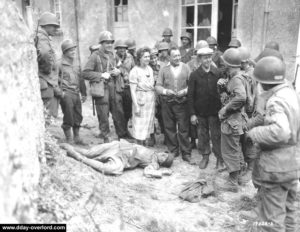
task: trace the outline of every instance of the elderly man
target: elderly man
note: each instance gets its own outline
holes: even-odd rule
[[[40,84],[41,95],[43,102],[45,108],[48,114],[47,117],[52,116],[56,117],[58,113],[59,98],[62,96],[62,92],[58,86],[58,75],[57,62],[54,47],[52,43],[51,36],[54,36],[60,26],[55,15],[55,14],[48,12],[43,13],[39,19],[38,24],[40,26],[37,32],[35,39],[35,45],[37,50],[38,72]]]
[[[221,104],[217,86],[217,82],[221,76],[221,74],[216,67],[212,65],[212,60],[213,50],[209,48],[202,48],[197,51],[197,53],[201,64],[199,68],[191,73],[188,88],[188,98],[189,110],[191,117],[190,119],[192,124],[197,126],[198,142],[198,146],[199,152],[203,157],[200,163],[199,167],[204,170],[207,166],[209,161],[209,156],[211,152],[210,141],[212,141],[213,151],[217,159],[216,167],[218,168],[222,165],[223,161],[221,154],[220,145],[221,136],[220,131],[220,122],[218,116],[218,112],[221,108]]]
[[[261,59],[257,64],[254,71],[254,76],[257,81],[261,83],[262,87],[266,93],[267,98],[264,99],[266,112],[263,124],[252,129],[248,133],[248,135],[254,143],[258,144],[260,148],[258,166],[258,172],[260,176],[260,196],[261,200],[258,203],[258,222],[255,224],[259,227],[259,231],[273,231],[271,232],[291,231],[295,232],[299,229],[297,225],[297,187],[300,174],[300,101],[299,97],[295,91],[285,80],[285,66],[282,60],[276,57],[269,56]]]
[[[172,171],[170,169],[164,170],[159,170],[160,166],[169,168],[172,165],[174,157],[171,153],[163,152],[157,152],[137,144],[127,142],[125,139],[120,141],[113,141],[109,143],[103,144],[98,145],[88,150],[75,147],[68,144],[61,144],[61,147],[67,151],[67,155],[93,168],[98,171],[108,175],[121,175],[124,170],[133,169],[137,167],[141,167],[144,168],[144,175],[147,177],[151,177],[160,178],[164,175],[171,175]]]
[[[156,90],[158,94],[162,95],[162,114],[165,130],[166,144],[170,152],[174,152],[177,157],[182,151],[182,159],[190,163],[191,159],[191,146],[189,140],[189,118],[187,100],[188,79],[190,72],[188,66],[180,61],[181,60],[180,51],[176,48],[172,48],[169,50],[170,60],[170,64],[160,69],[159,76],[156,85]]]
[[[122,96],[124,87],[124,80],[121,75],[121,71],[117,66],[115,57],[113,51],[113,46],[114,40],[111,32],[107,31],[100,32],[99,41],[101,45],[99,49],[91,54],[85,67],[82,74],[83,78],[90,81],[91,87],[91,94],[95,103],[99,124],[99,128],[101,132],[99,137],[103,139],[105,142],[109,142],[109,134],[110,130],[109,123],[109,112],[111,113],[117,134],[119,138],[126,138],[128,137],[123,107],[123,100]]]

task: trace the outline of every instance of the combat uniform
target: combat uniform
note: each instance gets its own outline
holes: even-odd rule
[[[45,107],[49,115],[56,117],[58,113],[58,108],[59,100],[58,100],[62,93],[59,89],[58,84],[58,73],[57,62],[54,48],[51,39],[47,33],[43,28],[39,28],[37,33],[37,37],[35,39],[37,51],[38,68],[38,72],[40,83],[41,96]]]
[[[100,81],[104,82],[103,89],[103,97],[94,97],[95,104],[99,123],[99,128],[101,132],[101,136],[105,139],[107,138],[110,131],[109,124],[109,112],[111,113],[117,135],[121,138],[127,135],[126,125],[125,120],[123,108],[123,100],[122,96],[124,87],[124,81],[121,75],[114,77],[111,76],[107,81],[102,77],[102,73],[109,72],[115,68],[116,68],[116,60],[112,52],[106,53],[104,52],[102,46],[98,50],[91,54],[85,67],[82,74],[83,78],[91,82]]]
[[[80,92],[82,96],[86,96],[86,88],[84,80],[80,76],[79,70],[74,67],[72,63],[68,62],[63,56],[61,60],[58,64],[59,64],[59,79],[61,88],[63,91],[63,97],[60,102],[63,113],[64,114],[62,127],[64,130],[72,127],[75,128],[79,128],[82,121],[82,105],[81,103]]]

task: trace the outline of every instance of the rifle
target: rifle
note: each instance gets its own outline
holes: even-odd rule
[[[38,33],[39,23],[39,18],[37,21],[37,25],[36,32],[34,40],[36,49],[37,49],[38,39],[38,35],[37,37]]]

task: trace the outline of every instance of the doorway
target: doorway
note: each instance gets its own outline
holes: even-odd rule
[[[231,0],[219,0],[219,5],[218,24],[218,44],[219,48],[223,53],[228,47],[228,45],[231,39],[232,33],[232,22],[233,14],[232,16],[233,5],[233,1]]]

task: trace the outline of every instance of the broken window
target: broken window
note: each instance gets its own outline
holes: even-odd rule
[[[128,0],[114,0],[114,6],[115,22],[127,22],[128,20]]]
[[[192,33],[193,37],[194,44],[199,40],[205,40],[211,33],[212,6],[212,0],[182,0],[182,23],[181,28],[183,33],[184,32],[186,31]]]

